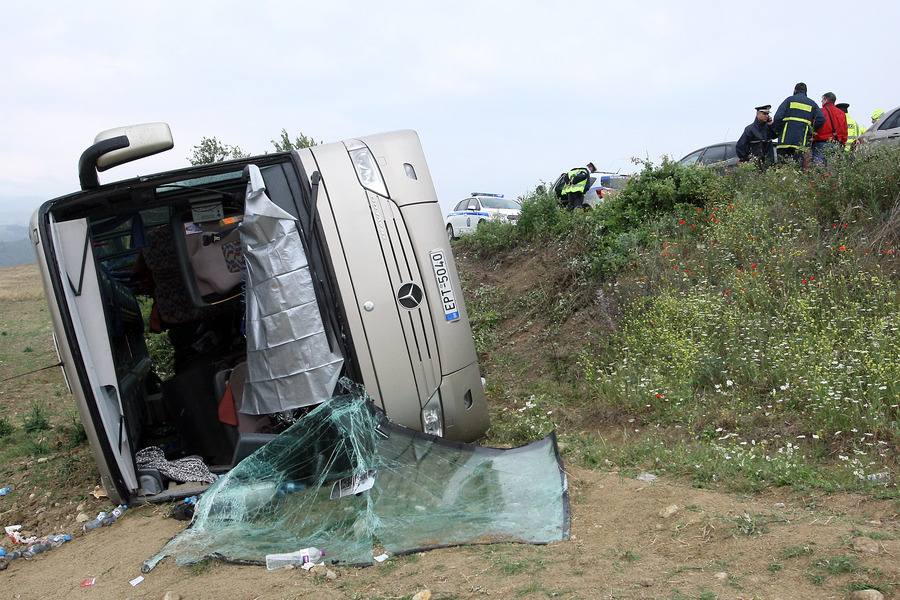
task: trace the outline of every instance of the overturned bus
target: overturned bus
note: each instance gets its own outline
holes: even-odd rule
[[[489,426],[488,409],[454,260],[443,227],[442,215],[418,136],[412,131],[399,131],[306,148],[186,168],[100,185],[98,172],[174,147],[167,124],[153,123],[107,130],[82,155],[79,166],[80,191],[46,202],[33,215],[29,232],[37,254],[65,377],[76,400],[107,494],[116,502],[159,501],[197,493],[212,481],[196,476],[175,477],[165,468],[188,458],[215,475],[227,471],[310,409],[336,395],[339,379],[360,384],[392,421],[407,427],[465,442],[480,438]]]

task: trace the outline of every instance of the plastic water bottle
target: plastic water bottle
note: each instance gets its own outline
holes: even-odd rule
[[[10,487],[6,487],[4,488],[0,488],[0,496],[4,496],[11,492],[11,488]]]
[[[17,550],[6,554],[4,558],[7,562],[15,560],[24,556],[23,552]]]
[[[101,526],[109,526],[116,520],[120,517],[127,508],[127,505],[119,505],[112,511],[108,514],[106,518],[101,521]]]
[[[196,505],[198,501],[198,496],[192,496],[184,498],[184,502],[187,504],[192,505]]]
[[[86,532],[95,529],[101,525],[103,521],[108,515],[106,512],[101,511],[96,518],[88,522],[83,525],[83,530]]]
[[[302,490],[306,488],[305,484],[293,482],[287,482],[280,485],[277,490],[276,495],[278,499],[282,498],[289,493],[293,493]]]
[[[306,563],[318,563],[326,554],[315,547],[310,547],[290,553],[266,555],[266,566],[268,570],[272,570],[290,565],[297,566],[301,566]]]
[[[4,557],[6,554],[5,547],[4,549],[1,545],[0,548],[0,558]]]
[[[71,536],[67,534],[55,534],[47,537],[45,541],[49,542],[53,548],[58,547],[67,541],[71,540]]]
[[[25,554],[26,556],[38,554],[50,549],[54,546],[47,540],[43,540],[34,544],[27,549]]]

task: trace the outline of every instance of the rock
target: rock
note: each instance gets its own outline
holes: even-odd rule
[[[76,522],[81,523],[85,523],[91,520],[90,516],[83,512],[79,512],[75,518]]]
[[[325,578],[333,581],[338,579],[338,574],[334,571],[330,569],[327,569],[325,574]]]
[[[719,572],[714,575],[715,580],[719,582],[723,582],[728,580],[730,575],[726,572]]]
[[[48,462],[49,462],[49,458],[45,457],[41,457],[35,461],[39,464],[44,464]]]
[[[679,507],[675,503],[664,508],[659,511],[659,516],[665,519],[669,518],[679,512]]]
[[[884,600],[883,594],[877,590],[871,589],[865,590],[858,590],[853,592],[850,596],[850,600]]]
[[[86,507],[85,503],[80,503],[76,508],[76,512],[83,512],[86,508]]]
[[[871,538],[867,537],[857,537],[852,540],[852,546],[855,551],[859,552],[876,553],[880,553],[880,548],[877,542]]]
[[[652,587],[654,584],[654,580],[652,579],[643,579],[638,583],[643,587]]]
[[[786,507],[785,503],[779,502],[774,504],[774,508],[777,509],[783,509]]]
[[[412,598],[412,600],[431,600],[432,593],[427,589],[417,592]]]
[[[182,600],[182,596],[176,592],[168,591],[164,595],[162,600]]]

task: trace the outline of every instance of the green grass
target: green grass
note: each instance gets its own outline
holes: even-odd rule
[[[561,380],[554,390],[534,395],[526,405],[503,402],[496,412],[491,437],[513,444],[555,427],[566,445],[569,457],[600,469],[610,465],[687,478],[698,486],[754,491],[774,486],[827,491],[864,491],[897,498],[900,457],[900,250],[900,211],[893,210],[900,193],[900,148],[882,148],[866,156],[841,156],[826,169],[773,168],[762,173],[747,164],[722,177],[664,162],[658,168],[648,164],[615,199],[588,213],[557,211],[554,199],[538,193],[526,198],[519,227],[461,239],[460,250],[488,260],[501,249],[530,246],[552,249],[559,258],[552,278],[536,292],[517,299],[516,312],[544,319],[548,329],[559,328],[602,296],[610,322],[591,334],[575,365],[560,356]],[[512,301],[486,288],[475,292],[473,325],[480,350],[493,348]],[[892,475],[887,485],[868,477],[885,471]],[[603,441],[616,426],[620,434],[614,445]],[[606,415],[595,423],[585,420],[591,415]]]

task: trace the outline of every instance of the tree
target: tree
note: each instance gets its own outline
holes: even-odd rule
[[[188,158],[189,162],[194,166],[213,163],[233,159],[244,158],[251,155],[245,152],[238,146],[233,146],[224,144],[214,137],[209,138],[202,137],[200,144],[193,147],[192,156]]]
[[[285,128],[281,129],[281,135],[280,140],[271,140],[277,152],[281,152],[311,147],[319,144],[314,139],[303,134],[302,133],[292,142]]]

